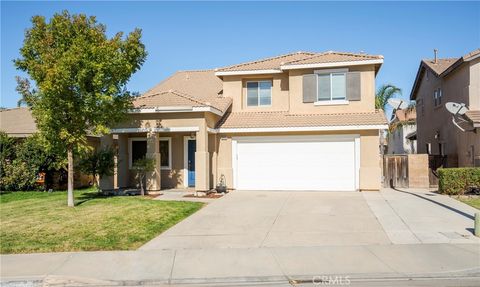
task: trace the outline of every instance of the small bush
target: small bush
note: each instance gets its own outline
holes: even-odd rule
[[[470,186],[480,186],[480,168],[438,168],[439,182],[439,192],[444,194],[453,195],[461,195],[465,193]]]

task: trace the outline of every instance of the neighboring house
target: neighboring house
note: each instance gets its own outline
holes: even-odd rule
[[[417,153],[427,153],[433,155],[446,156],[446,167],[457,167],[480,166],[480,48],[470,53],[460,58],[442,59],[425,60],[421,61],[411,93],[410,98],[416,101],[417,117]],[[463,132],[452,123],[452,115],[444,108],[447,102],[465,103],[469,110],[463,118],[468,124],[468,128],[474,130],[469,132]]]
[[[415,108],[412,109],[407,109],[399,110],[395,111],[389,124],[389,128],[387,154],[416,154],[416,113]]]
[[[134,100],[135,109],[130,113],[129,120],[112,129],[112,134],[102,138],[102,145],[109,145],[114,135],[118,135],[118,188],[135,185],[132,163],[137,159],[144,157],[156,159],[157,168],[147,179],[147,189],[194,187],[197,191],[205,191],[215,187],[223,174],[229,189],[256,190],[376,190],[380,188],[381,174],[378,144],[380,130],[388,127],[383,112],[374,109],[375,77],[383,62],[382,56],[336,52],[314,53],[298,52],[212,70],[179,71]],[[103,189],[114,188],[113,178],[101,182]]]
[[[0,131],[5,132],[8,136],[20,139],[21,140],[37,132],[37,126],[29,108],[23,107],[12,108],[0,110]],[[66,172],[65,170],[61,170],[53,174],[53,187],[56,189],[65,189],[67,181]],[[92,178],[77,171],[74,177],[75,183],[75,187],[80,187],[87,186],[92,182]],[[94,148],[98,147],[100,143],[99,137],[95,136],[87,136],[87,143]]]

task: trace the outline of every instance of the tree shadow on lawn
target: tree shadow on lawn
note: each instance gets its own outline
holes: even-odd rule
[[[89,193],[84,193],[79,196],[76,197],[76,200],[75,205],[78,206],[83,204],[84,203],[94,199],[105,199],[113,197],[114,196],[111,196],[105,195],[99,192],[87,192]]]

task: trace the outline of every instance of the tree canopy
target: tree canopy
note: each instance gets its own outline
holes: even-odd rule
[[[147,54],[144,45],[141,41],[141,30],[137,29],[125,36],[120,32],[109,38],[106,33],[106,26],[97,22],[95,17],[82,14],[71,15],[67,10],[56,14],[47,22],[43,16],[32,16],[32,27],[26,31],[23,46],[20,50],[20,57],[13,62],[19,70],[25,71],[35,83],[34,89],[28,79],[17,78],[17,91],[22,95],[22,99],[31,109],[39,130],[51,145],[59,144],[67,148],[69,164],[69,196],[73,186],[73,150],[85,146],[87,133],[100,134],[107,133],[110,126],[122,120],[131,106],[132,94],[126,89],[126,85],[132,74],[138,70],[144,62]],[[73,196],[69,200],[69,205],[73,205]]]

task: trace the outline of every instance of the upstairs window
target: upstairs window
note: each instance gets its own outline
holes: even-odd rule
[[[433,95],[434,99],[434,107],[437,107],[442,105],[442,99],[443,93],[441,88],[439,88],[435,90]]]
[[[250,107],[267,106],[271,106],[272,98],[272,81],[267,80],[263,81],[250,81],[246,83],[247,91],[247,106]]]
[[[317,74],[317,101],[327,101],[346,100],[346,73],[343,72],[339,73]]]

